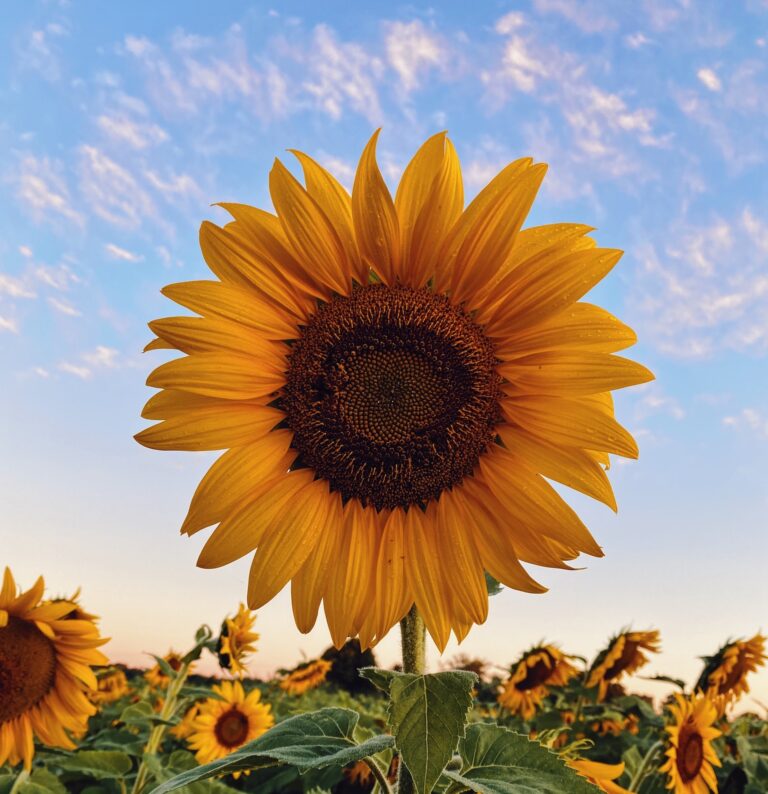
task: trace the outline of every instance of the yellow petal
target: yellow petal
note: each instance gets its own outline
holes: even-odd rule
[[[284,418],[284,414],[276,409],[249,404],[245,405],[229,402],[213,408],[204,408],[163,421],[138,433],[135,438],[140,444],[154,449],[200,451],[225,449],[252,443],[265,435]]]
[[[354,234],[351,196],[332,174],[303,152],[290,150],[302,165],[308,194],[321,206],[339,236],[357,280],[361,284],[368,284],[368,271],[360,256]]]
[[[542,475],[575,489],[604,503],[616,512],[617,504],[610,483],[603,469],[589,453],[575,447],[551,444],[524,431],[507,425],[500,425],[497,430],[507,448],[516,453],[526,460]]]
[[[326,525],[330,514],[329,502],[340,499],[338,493],[330,494],[326,481],[316,481],[310,483],[285,506],[278,520],[271,525],[259,545],[250,569],[248,589],[248,601],[250,609],[257,609],[273,598],[298,571],[317,545],[318,540]]]
[[[293,436],[289,430],[273,430],[260,440],[252,444],[227,451],[213,464],[199,484],[192,498],[188,512],[181,529],[182,533],[192,534],[223,519],[254,490],[265,482],[286,474],[296,454],[288,450]]]
[[[323,283],[340,294],[349,294],[351,284],[352,266],[348,261],[344,247],[339,236],[322,209],[279,160],[275,160],[269,179],[271,197],[286,235],[299,260],[305,263],[305,268]]]
[[[202,253],[211,270],[223,281],[227,281],[246,289],[257,289],[263,299],[274,302],[290,311],[303,322],[307,319],[306,306],[296,292],[294,287],[284,278],[282,274],[249,240],[247,236],[241,233],[241,227],[238,223],[230,224],[224,229],[206,221],[201,225],[199,239]]]
[[[611,314],[603,309],[587,303],[576,303],[564,311],[536,325],[522,329],[503,339],[499,339],[495,346],[495,355],[502,360],[508,360],[533,353],[559,349],[574,348],[585,351],[608,353],[617,352],[634,344],[637,339],[635,332]]]
[[[554,445],[562,445],[612,453],[631,458],[638,458],[638,448],[632,436],[603,408],[598,403],[588,400],[533,396],[520,397],[502,400],[502,411],[511,422],[519,425],[529,432]]]
[[[445,579],[440,551],[437,544],[433,515],[426,517],[418,507],[412,507],[406,514],[404,523],[405,563],[409,584],[413,592],[415,604],[422,615],[427,629],[441,654],[449,639],[451,627],[450,614],[450,599],[447,593],[448,583]]]
[[[164,350],[175,349],[174,345],[164,339],[160,338],[155,338],[148,342],[143,349],[143,352],[149,352],[155,350]]]
[[[189,281],[166,286],[160,291],[167,297],[193,311],[206,317],[221,317],[241,323],[258,331],[267,339],[280,340],[289,340],[297,338],[298,332],[295,321],[279,308],[257,298],[255,294],[232,285],[211,281]]]
[[[272,394],[285,385],[285,375],[275,368],[263,367],[260,360],[239,353],[221,352],[205,352],[186,356],[164,363],[153,371],[147,379],[147,386],[185,391],[212,397],[233,400],[252,399]]]
[[[557,351],[533,354],[499,365],[498,370],[513,386],[523,392],[540,394],[569,396],[594,394],[635,385],[653,380],[654,376],[647,368],[635,362],[618,356],[588,352]]]
[[[285,369],[285,357],[289,348],[281,343],[269,340],[253,329],[218,317],[179,316],[159,319],[149,322],[150,329],[173,347],[185,353],[215,352],[225,350],[254,356],[271,368]]]
[[[362,256],[381,280],[388,284],[393,284],[400,273],[400,230],[394,203],[376,162],[375,152],[377,139],[380,131],[376,130],[363,151],[356,173],[352,195],[352,208],[356,239]]]
[[[404,282],[414,287],[420,287],[430,279],[437,265],[438,253],[447,233],[461,214],[463,207],[463,187],[460,164],[453,145],[443,132],[433,136],[424,143],[405,169],[395,197],[395,206],[400,224],[403,262],[401,270]]]
[[[216,568],[233,562],[256,548],[267,535],[272,526],[282,521],[282,517],[291,507],[301,503],[298,497],[312,480],[313,474],[308,468],[288,473],[282,473],[249,489],[242,503],[225,517],[214,531],[201,551],[197,563],[201,568]]]
[[[162,390],[151,397],[144,406],[141,416],[146,419],[153,420],[168,419],[179,416],[204,408],[223,408],[227,403],[222,400],[182,391],[170,390]],[[253,405],[264,404],[264,400],[254,400],[247,403]]]

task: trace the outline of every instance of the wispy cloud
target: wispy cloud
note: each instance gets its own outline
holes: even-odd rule
[[[605,32],[615,29],[618,25],[617,21],[603,13],[604,4],[599,2],[591,2],[587,0],[534,0],[533,7],[538,13],[547,14],[557,14],[584,32],[589,33]]]
[[[720,79],[714,70],[710,68],[702,68],[697,71],[697,76],[700,82],[708,89],[714,92],[718,92],[722,90],[722,84]]]
[[[748,430],[762,440],[768,440],[768,416],[756,409],[747,407],[741,410],[738,414],[727,416],[723,418],[723,425],[729,428],[741,430]]]
[[[441,38],[428,30],[419,19],[408,23],[402,22],[394,22],[386,25],[385,47],[389,63],[399,76],[403,89],[410,93],[418,87],[423,76],[435,68],[442,70],[446,69],[449,53]]]
[[[112,243],[105,244],[104,248],[111,258],[131,262],[137,262],[142,261],[144,257],[129,250],[118,246]]]
[[[124,115],[111,115],[103,114],[98,117],[96,122],[100,129],[113,139],[121,143],[125,143],[135,149],[142,149],[165,142],[169,139],[168,133],[161,127],[152,123],[133,120]]]
[[[70,363],[66,361],[62,361],[58,365],[59,370],[65,373],[70,374],[83,380],[91,379],[92,373],[90,368],[84,366]]]
[[[23,280],[0,272],[0,293],[8,296],[12,298],[35,298],[36,294]]]
[[[56,39],[67,35],[67,30],[61,23],[51,22],[43,28],[32,30],[17,51],[19,64],[22,68],[35,71],[51,82],[59,80],[61,76],[60,56],[57,50]]]
[[[19,330],[18,325],[15,319],[2,315],[0,315],[0,331],[7,331],[12,333],[17,334]]]
[[[82,313],[70,303],[66,301],[52,296],[48,298],[48,303],[58,312],[67,316],[74,317],[78,317],[82,316]]]
[[[33,254],[32,250],[29,246],[23,245],[19,245],[18,250],[21,255],[26,258],[32,258]]]
[[[59,370],[84,380],[90,379],[96,370],[116,369],[120,363],[118,350],[107,346],[99,345],[94,350],[81,354],[79,363],[73,363],[69,361],[63,361],[58,364]]]
[[[85,222],[84,216],[73,207],[69,190],[63,175],[63,168],[61,164],[46,157],[39,158],[29,154],[22,157],[15,176],[17,195],[23,205],[37,221],[59,222],[63,219],[82,227]]]
[[[90,210],[96,215],[116,226],[129,229],[137,228],[143,218],[152,215],[154,206],[150,196],[128,169],[116,162],[95,146],[83,145],[80,149],[80,189],[88,204]]]

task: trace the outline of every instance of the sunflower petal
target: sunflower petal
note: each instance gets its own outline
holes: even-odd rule
[[[352,195],[352,211],[356,238],[361,254],[373,271],[387,284],[393,284],[400,273],[400,233],[398,219],[394,203],[376,162],[375,149],[380,130],[376,130],[363,151],[356,173]]]

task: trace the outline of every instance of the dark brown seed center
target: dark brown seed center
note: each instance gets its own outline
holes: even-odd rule
[[[355,498],[378,509],[423,505],[471,474],[480,455],[494,438],[494,425],[499,419],[500,380],[491,343],[471,318],[444,298],[426,289],[416,290],[399,286],[371,285],[355,289],[349,297],[337,297],[321,306],[294,345],[289,360],[287,383],[279,403],[294,434],[293,447],[299,452],[298,465],[311,467],[346,499]]]
[[[0,629],[0,724],[13,719],[37,704],[52,688],[55,682],[56,654],[53,643],[32,623],[10,615],[7,625]]]
[[[638,643],[628,639],[626,639],[621,655],[605,673],[604,678],[610,680],[618,676],[631,665],[635,658],[639,648]]]
[[[525,678],[516,684],[516,688],[521,691],[528,691],[545,683],[553,674],[555,667],[555,660],[547,653],[548,660],[539,659],[534,665],[529,668]]]
[[[685,728],[680,731],[680,739],[676,762],[679,773],[683,781],[687,783],[696,778],[699,773],[703,763],[703,741],[701,736],[697,731]]]
[[[230,748],[238,747],[245,743],[249,729],[249,721],[246,715],[234,708],[219,716],[214,729],[219,743],[224,746]]]

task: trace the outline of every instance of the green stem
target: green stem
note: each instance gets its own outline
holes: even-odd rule
[[[378,765],[375,759],[366,757],[363,760],[370,769],[383,794],[392,794],[392,790],[383,772]]]
[[[179,670],[176,676],[169,682],[164,703],[159,718],[167,722],[175,713],[179,694],[185,683],[189,672],[189,664],[185,662]],[[165,733],[167,725],[161,723],[154,726],[151,731],[143,755],[154,755],[159,748]],[[141,794],[147,782],[149,771],[146,761],[142,760],[138,770],[136,779],[130,794]]]
[[[418,675],[423,675],[425,671],[425,628],[424,621],[414,605],[409,612],[400,622],[402,646],[403,672]],[[403,763],[401,756],[398,774],[397,794],[415,794],[416,790],[410,774]]]
[[[30,775],[30,771],[24,768],[20,773],[15,780],[13,785],[10,790],[9,794],[16,794],[16,792],[20,790],[21,786],[29,779]]]
[[[629,791],[636,792],[648,773],[648,767],[658,751],[663,745],[663,741],[658,741],[651,746],[638,767],[629,785]]]

